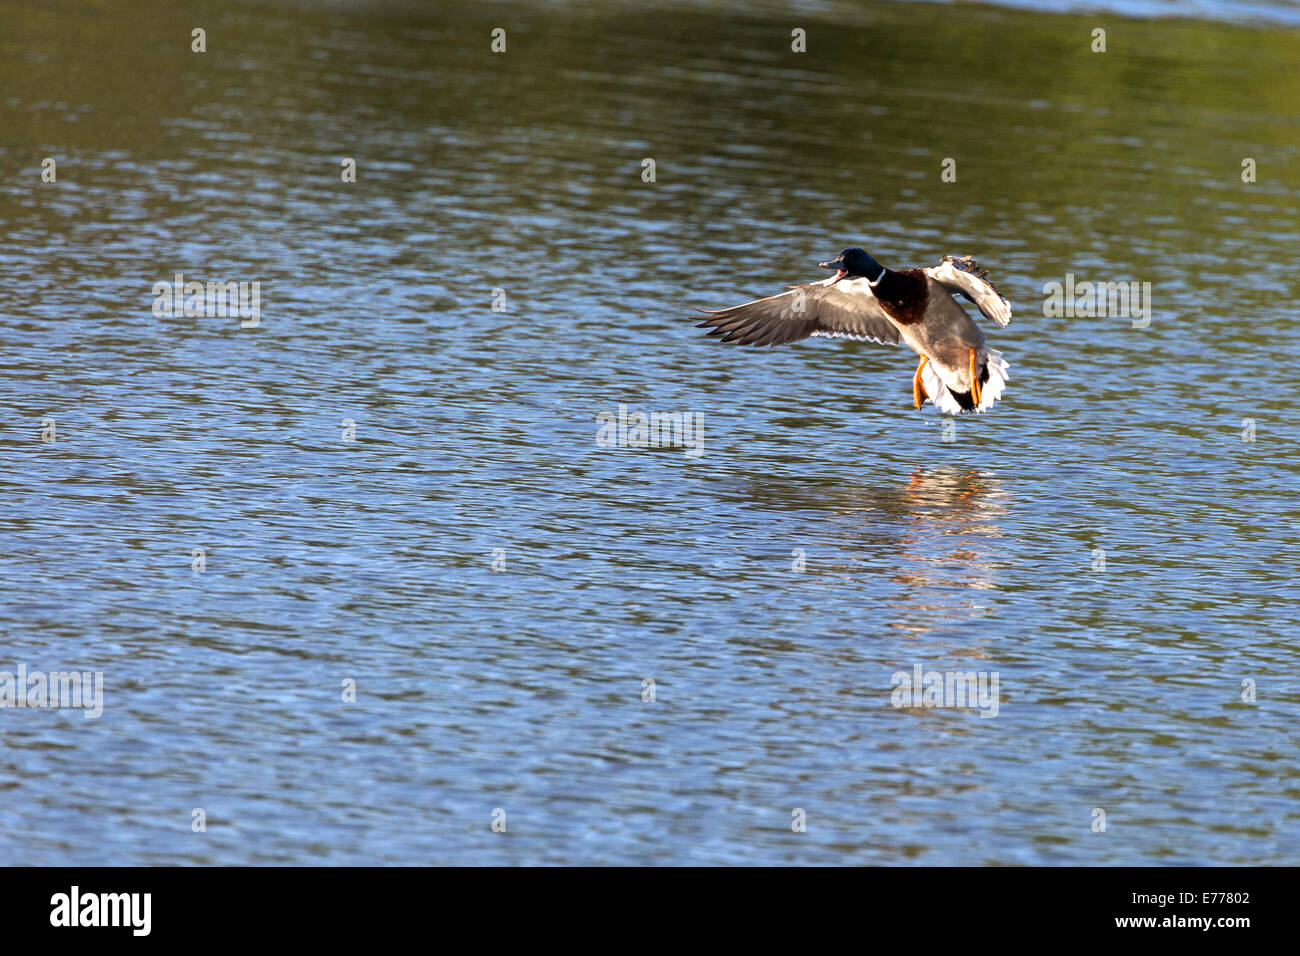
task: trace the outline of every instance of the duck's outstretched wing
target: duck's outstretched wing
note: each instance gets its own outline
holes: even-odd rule
[[[1010,304],[986,278],[987,274],[970,256],[957,257],[945,256],[939,266],[923,270],[933,279],[951,290],[964,296],[976,305],[984,316],[1001,326],[1007,326],[1012,316]]]
[[[787,292],[721,310],[697,310],[709,316],[696,327],[710,328],[709,336],[722,336],[722,341],[755,346],[783,345],[812,336],[848,338],[897,345],[900,340],[899,330],[884,312],[865,279],[827,280],[794,286]]]

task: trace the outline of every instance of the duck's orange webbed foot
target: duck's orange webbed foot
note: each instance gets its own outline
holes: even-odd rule
[[[927,361],[926,356],[921,356],[916,369],[912,385],[914,406],[917,410],[921,409],[923,400],[929,397],[922,382],[922,371]]]
[[[982,390],[977,373],[977,351],[972,347],[969,351],[970,357],[970,364],[971,398],[977,408],[981,403]]]

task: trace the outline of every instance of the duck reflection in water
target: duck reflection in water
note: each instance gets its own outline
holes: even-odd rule
[[[882,625],[918,634],[950,629],[990,613],[990,591],[998,590],[998,572],[1008,561],[1000,523],[1012,499],[996,476],[984,470],[943,466],[914,469],[904,482],[816,483],[778,479],[754,480],[749,493],[766,506],[786,509],[831,512],[834,535],[827,545],[841,544],[839,555],[817,563],[821,571],[873,590],[877,607],[888,612]]]

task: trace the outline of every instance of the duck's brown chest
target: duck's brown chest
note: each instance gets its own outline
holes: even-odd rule
[[[872,292],[887,314],[901,325],[910,325],[920,322],[925,314],[929,296],[927,277],[921,268],[898,272],[888,271]]]

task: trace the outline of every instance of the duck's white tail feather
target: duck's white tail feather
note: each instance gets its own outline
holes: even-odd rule
[[[1009,365],[998,350],[985,349],[988,374],[988,380],[981,385],[981,402],[973,409],[964,409],[942,378],[934,362],[927,362],[922,371],[922,382],[929,401],[942,412],[953,415],[963,414],[968,411],[983,412],[989,410],[1002,395],[1009,380]]]
[[[976,410],[982,412],[990,409],[1001,396],[1010,379],[1009,372],[1009,364],[1002,357],[1002,352],[992,349],[986,349],[987,359],[988,380],[981,385],[981,400]]]

